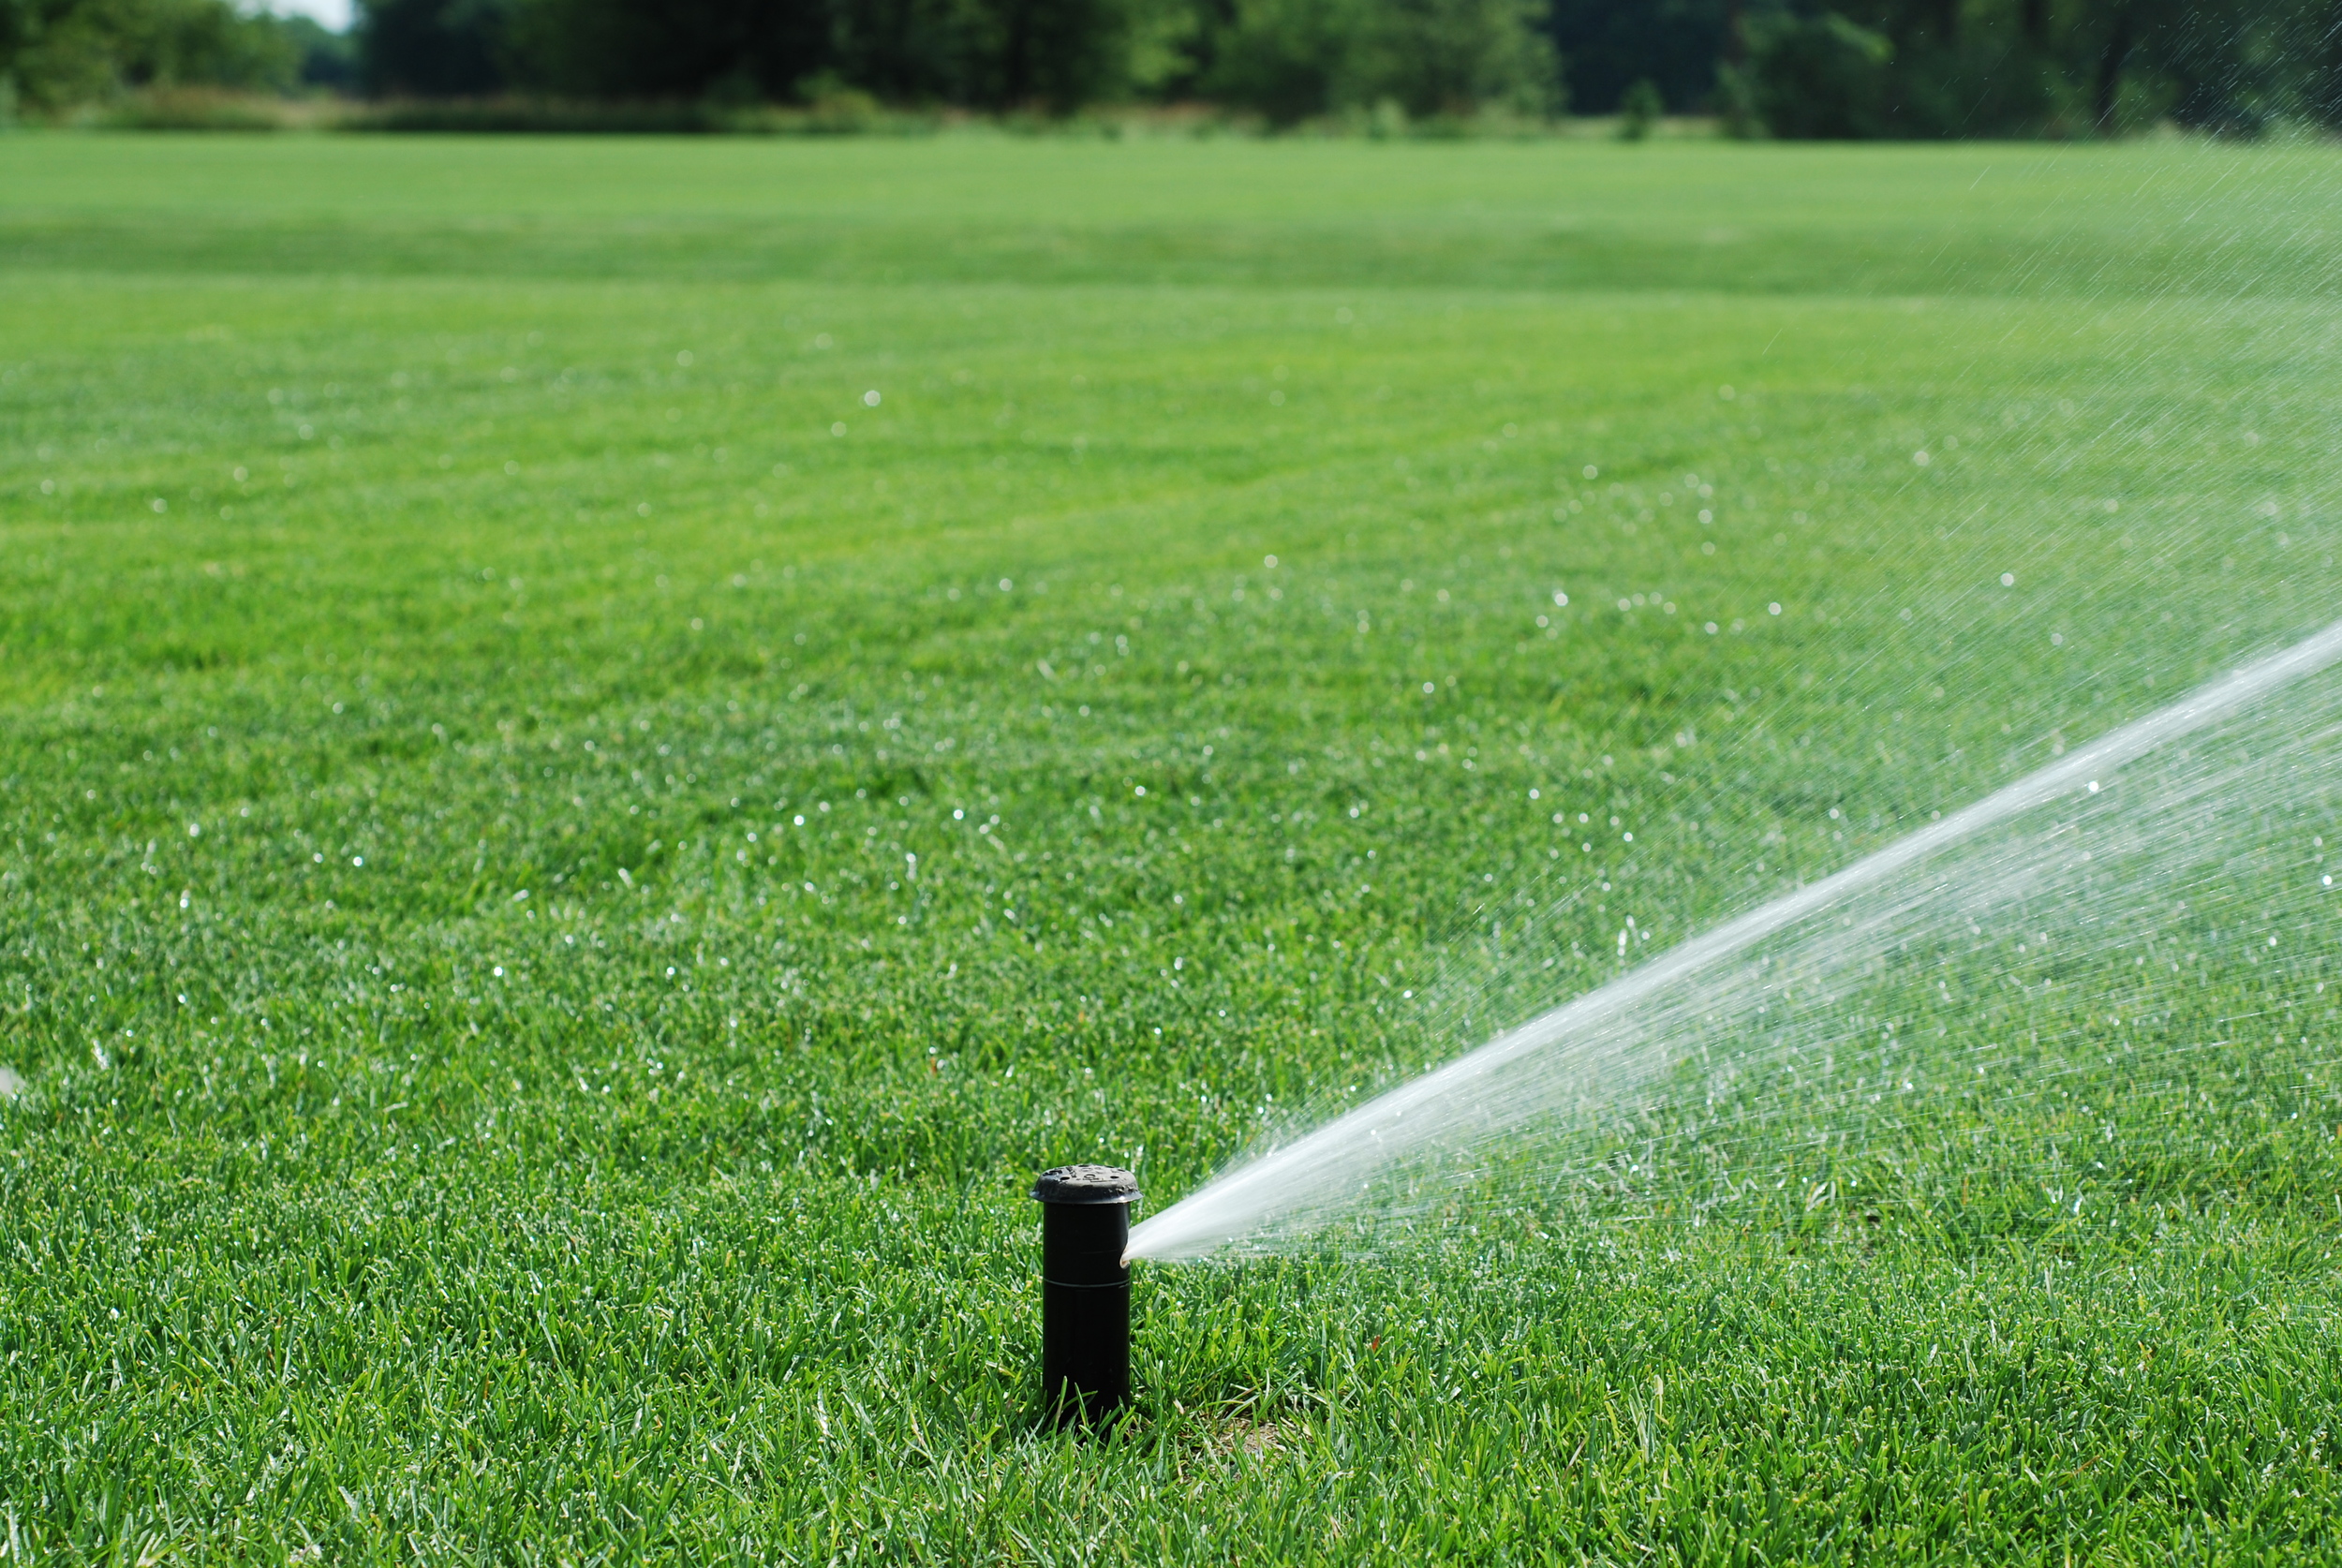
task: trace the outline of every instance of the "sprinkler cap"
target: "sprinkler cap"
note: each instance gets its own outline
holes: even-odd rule
[[[1127,1170],[1094,1164],[1082,1164],[1051,1169],[1039,1176],[1030,1195],[1041,1203],[1065,1205],[1129,1205],[1140,1197],[1134,1174]]]

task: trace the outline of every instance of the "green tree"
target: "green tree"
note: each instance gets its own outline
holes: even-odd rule
[[[1491,108],[1526,115],[1547,115],[1561,107],[1560,63],[1533,0],[1374,0],[1364,7],[1339,108],[1392,100],[1416,117],[1464,116]]]
[[[1730,59],[1738,34],[1739,0],[1550,0],[1540,24],[1564,57],[1569,103],[1578,111],[1601,114],[1621,111],[1625,94],[1638,81],[1651,81],[1669,109],[1682,112],[1700,107],[1716,77],[1719,61]]]
[[[1846,0],[1834,10],[1776,10],[1749,23],[1748,92],[1769,127],[1779,136],[1931,136],[2116,133],[2161,119],[2225,134],[2251,135],[2283,116],[2333,120],[2342,109],[2341,6],[2335,0]]]
[[[2342,129],[2342,0],[2324,0],[2320,3],[2303,7],[2295,21],[2295,46],[2304,67],[2303,107],[2308,117],[2328,128]]]
[[[1461,116],[1492,107],[1527,114],[1551,113],[1561,106],[1559,58],[1527,0],[1238,0],[1213,40],[1214,66],[1201,82],[1208,94],[1283,125],[1331,112],[1393,102],[1414,118]]]
[[[1120,89],[1128,57],[1125,0],[807,0],[777,5],[765,0],[374,0],[377,6],[474,19],[470,57],[490,63],[502,83],[602,99],[779,101],[852,89],[902,101],[1070,111]],[[462,8],[501,3],[512,7],[501,14]],[[396,79],[386,47],[381,77]]]
[[[378,95],[425,96],[485,96],[506,89],[519,76],[513,0],[361,0],[357,32],[361,79],[368,92]]]
[[[1776,16],[1751,27],[1750,51],[1752,93],[1756,112],[1771,132],[1783,138],[1833,140],[1869,139],[1886,134],[1889,74],[1895,53],[1888,38],[1832,11],[1811,17]]]
[[[296,79],[300,55],[295,45],[272,18],[245,15],[223,0],[0,0],[0,79],[22,110],[37,114],[58,113],[126,89],[198,85],[274,91],[289,87]]]

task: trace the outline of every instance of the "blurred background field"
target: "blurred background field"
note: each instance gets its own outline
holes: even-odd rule
[[[1378,1250],[1142,1272],[1141,1407],[1114,1442],[1044,1436],[1033,1424],[1032,1171],[1076,1158],[1128,1162],[1167,1202],[1255,1141],[1617,971],[1620,920],[1665,942],[1813,876],[2331,615],[2336,155],[2317,143],[1884,148],[1032,139],[972,132],[916,141],[0,137],[0,998],[21,1093],[0,1108],[0,1515],[25,1557],[1216,1560],[2314,1556],[2334,1550],[2335,1144],[2320,793],[2254,805],[2288,864],[2282,966],[2228,926],[2140,1002],[2197,1076],[2107,1112],[2129,1161],[2080,1209],[2029,1155],[1949,1190],[1770,1188],[1720,1213],[1671,1179],[1623,1183],[1575,1214],[1475,1212]],[[2069,1141],[2071,1104],[1945,1100],[1941,1127],[1994,1121],[2011,1148]],[[2093,1028],[2089,996],[2048,992],[2036,1022]],[[1511,948],[1482,939],[1490,909],[1526,898]]]

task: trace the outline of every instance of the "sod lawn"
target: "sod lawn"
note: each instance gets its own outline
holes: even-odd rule
[[[2335,441],[2342,404],[2342,149],[2188,143],[1896,147],[1023,138],[971,131],[899,141],[0,135],[0,1561],[16,1562],[2296,1561],[2342,1555],[2342,1153],[2323,883],[2325,780],[2252,805],[2289,880],[2282,964],[2226,919],[2120,1009],[2185,1074],[1937,1094],[1903,1132],[1742,1152],[1738,1186],[1663,1159],[1564,1204],[1479,1204],[1269,1252],[1136,1269],[1136,1405],[1110,1433],[1059,1433],[1038,1420],[1035,1171],[1080,1160],[1131,1166],[1158,1209],[1244,1152],[1994,788],[2335,614]],[[2077,984],[2024,991],[2029,1029],[2079,1040],[2105,1009]],[[2260,919],[2264,855],[2221,907]],[[1915,1059],[1974,1046],[1955,1008]]]

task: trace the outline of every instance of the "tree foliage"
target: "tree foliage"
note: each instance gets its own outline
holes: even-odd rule
[[[509,85],[522,58],[516,40],[512,0],[393,0],[387,4],[363,5],[360,32],[362,78],[368,90],[378,94],[423,96],[480,96],[498,92]]]
[[[303,54],[298,40],[272,17],[248,15],[222,0],[0,0],[0,104],[40,114],[54,113],[132,88],[202,84],[251,89],[279,89],[291,86],[299,77]]]
[[[2289,115],[2342,125],[2342,0],[368,0],[363,35],[369,81],[382,90],[430,94],[524,90],[588,97],[803,99],[850,88],[893,101],[1063,111],[1104,98],[1208,99],[1284,124],[1359,112],[1422,121],[1503,111],[1534,116],[1570,103],[1599,113],[1620,109],[1629,86],[1647,81],[1668,111],[1718,111],[1731,125],[1786,137],[1858,138],[2108,134],[2160,120],[2244,134]]]
[[[787,101],[854,90],[897,101],[1069,110],[1123,90],[1127,17],[1119,0],[818,0],[778,6],[756,0],[367,0],[360,30],[369,82],[378,92],[459,96],[514,90],[590,99]]]
[[[2342,9],[2335,0],[1842,0],[1832,8],[1793,0],[1746,22],[1747,85],[1756,114],[1775,136],[1831,138],[2111,134],[2168,119],[2186,127],[2254,135],[2275,119],[2292,117],[2337,124],[2337,30]]]
[[[2115,134],[2161,122],[2246,136],[2289,118],[2342,128],[2342,0],[363,0],[355,39],[242,8],[238,0],[0,0],[0,107],[48,115],[131,89],[195,84],[270,91],[321,84],[402,98],[552,97],[584,104],[722,106],[763,102],[891,103],[1064,113],[1102,100],[1211,101],[1281,126],[1334,116],[1381,128],[1498,114],[1535,118],[1570,105],[1648,127],[1660,112],[1714,112],[1730,133],[1832,139]]]
[[[362,31],[369,84],[385,93],[461,95],[516,90],[604,98],[805,100],[849,89],[900,102],[1062,111],[1112,97],[1214,98],[1280,124],[1385,103],[1414,118],[1476,113],[1492,108],[1544,114],[1562,101],[1558,61],[1536,0],[809,0],[788,6],[748,0],[367,0]]]
[[[1193,30],[1193,75],[1206,96],[1259,112],[1276,124],[1386,104],[1415,119],[1461,117],[1492,108],[1526,114],[1545,114],[1559,106],[1560,81],[1553,47],[1522,0],[1233,0],[1223,14],[1201,16]]]
[[[1565,63],[1568,101],[1573,109],[1591,113],[1610,113],[1624,109],[1624,95],[1638,81],[1650,81],[1670,111],[1690,112],[1708,107],[1719,63],[1731,51],[1734,24],[1730,0],[1550,0],[1546,26]]]

